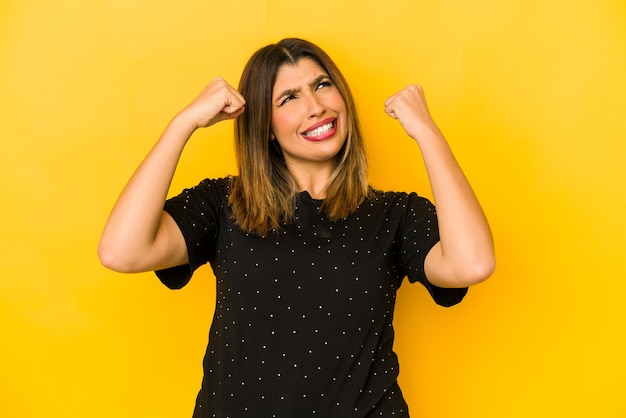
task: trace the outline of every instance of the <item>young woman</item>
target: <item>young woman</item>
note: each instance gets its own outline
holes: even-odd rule
[[[491,231],[477,200],[445,140],[429,114],[421,86],[409,86],[385,101],[385,111],[399,122],[421,150],[437,207],[414,193],[382,192],[368,186],[366,157],[353,99],[344,77],[326,53],[312,43],[297,39],[286,39],[256,51],[244,70],[238,91],[221,78],[214,79],[193,102],[176,115],[123,190],[104,229],[98,252],[104,266],[123,273],[156,270],[161,281],[170,288],[184,287],[196,268],[209,261],[217,280],[216,307],[204,362],[204,376],[193,417],[292,417],[321,416],[325,417],[408,416],[408,407],[397,384],[398,362],[392,348],[394,335],[392,323],[396,291],[404,278],[424,285],[439,305],[450,306],[461,301],[469,286],[489,278],[495,266]],[[235,132],[238,176],[206,180],[166,202],[166,195],[182,150],[194,131],[228,119],[236,119]]]

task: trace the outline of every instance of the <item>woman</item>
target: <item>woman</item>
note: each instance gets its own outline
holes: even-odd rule
[[[217,77],[170,124],[123,190],[104,229],[98,251],[103,265],[120,272],[156,271],[159,279],[170,288],[182,288],[199,266],[209,261],[217,280],[217,301],[204,363],[204,380],[195,405],[194,417],[286,416],[291,417],[408,416],[408,408],[397,385],[398,361],[394,353],[392,320],[396,292],[404,277],[424,284],[437,303],[448,307],[461,301],[469,286],[487,279],[494,270],[494,252],[490,230],[479,204],[445,140],[429,115],[422,88],[412,85],[388,98],[384,108],[420,146],[437,206],[413,193],[382,192],[368,187],[365,154],[354,103],[347,84],[332,60],[318,46],[299,39],[286,39],[256,51],[244,70],[238,91]],[[165,202],[180,154],[194,131],[228,119],[236,119],[235,134],[239,176],[207,180]]]

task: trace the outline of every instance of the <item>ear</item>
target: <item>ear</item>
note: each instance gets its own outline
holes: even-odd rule
[[[272,132],[274,131],[270,131],[270,141],[276,140],[276,137],[274,133]]]

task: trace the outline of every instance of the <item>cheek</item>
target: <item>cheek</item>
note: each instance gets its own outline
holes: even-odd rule
[[[336,96],[333,97],[333,108],[337,110],[338,112],[346,114],[347,111],[345,102],[340,94],[337,92]]]
[[[277,112],[272,115],[271,122],[271,127],[273,132],[277,135],[280,133],[283,133],[291,131],[297,128],[297,123],[295,123],[295,118],[287,112]]]
[[[342,97],[339,94],[337,99],[335,103],[335,107],[334,107],[343,119],[345,123],[346,122],[348,118],[347,109],[345,102]]]

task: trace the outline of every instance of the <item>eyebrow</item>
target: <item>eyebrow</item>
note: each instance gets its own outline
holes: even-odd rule
[[[279,103],[281,99],[299,92],[301,90],[298,88],[290,88],[292,89],[287,89],[283,91],[278,95],[274,101]],[[308,85],[312,87],[318,85],[322,80],[326,79],[330,79],[330,76],[326,74],[321,74],[312,81],[312,82]]]

